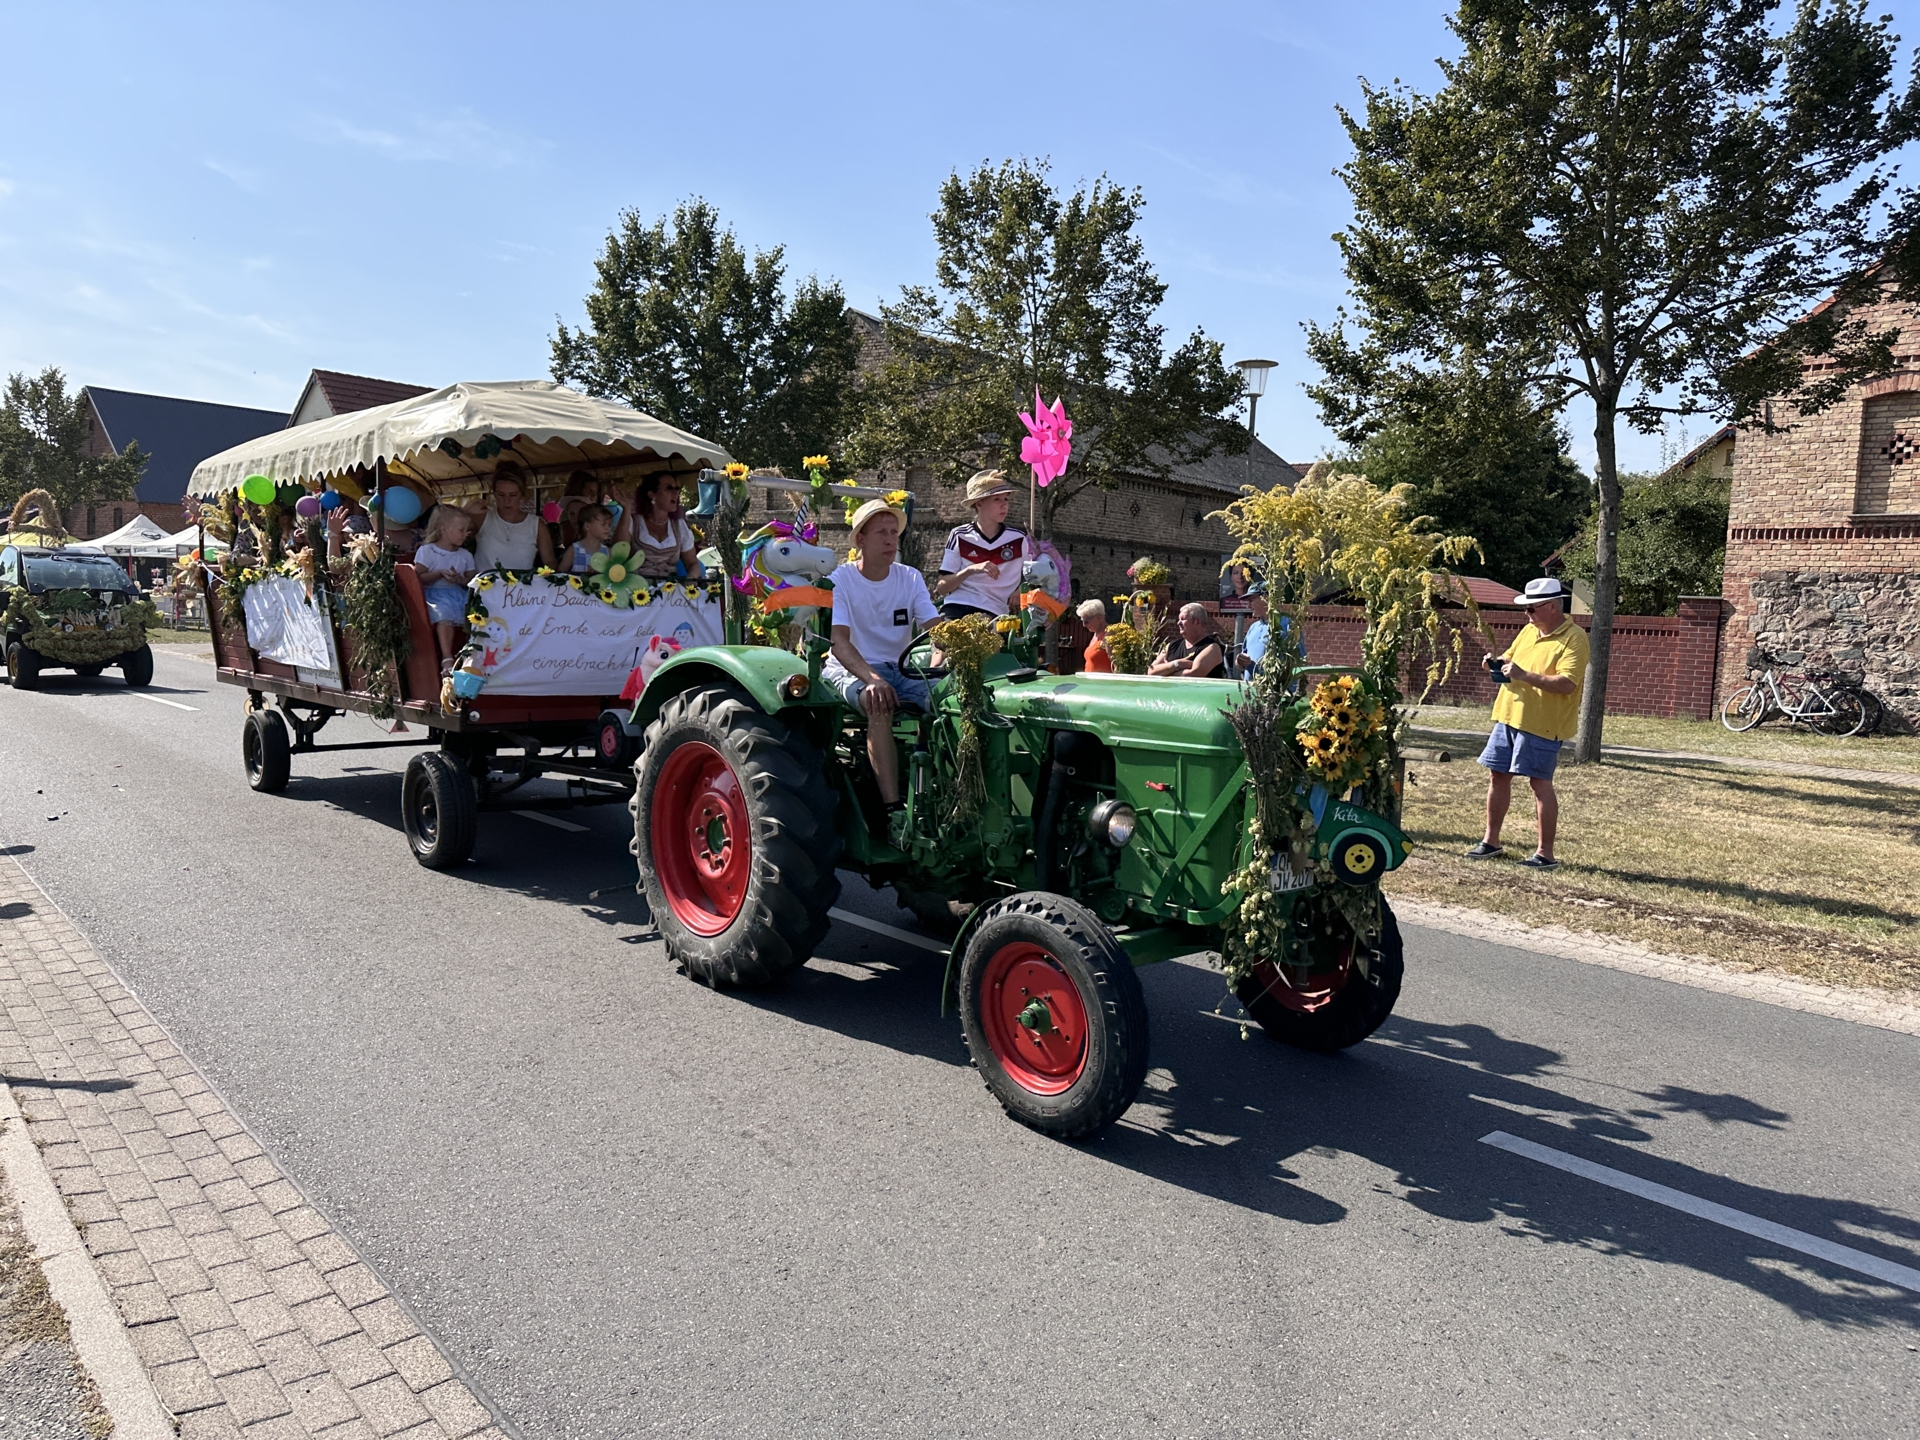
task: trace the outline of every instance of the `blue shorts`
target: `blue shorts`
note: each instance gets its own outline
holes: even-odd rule
[[[894,688],[902,709],[929,710],[929,687],[924,680],[904,675],[897,663],[883,662],[871,665],[872,671]],[[835,661],[829,660],[822,672],[822,678],[836,689],[853,709],[862,710],[861,696],[867,687],[867,682],[858,678]]]
[[[463,586],[444,583],[437,583],[425,587],[424,596],[431,622],[465,625],[467,615],[468,589]]]
[[[1488,769],[1533,778],[1550,779],[1554,773],[1562,742],[1543,738],[1514,728],[1502,722],[1496,722],[1478,762]]]

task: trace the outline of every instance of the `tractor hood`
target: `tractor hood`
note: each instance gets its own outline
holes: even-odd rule
[[[995,709],[1007,718],[1042,720],[1050,724],[1094,733],[1110,746],[1147,747],[1184,753],[1225,752],[1239,758],[1239,740],[1224,712],[1237,703],[1242,691],[1234,681],[1108,674],[1040,675],[1023,683],[994,675],[988,670]]]

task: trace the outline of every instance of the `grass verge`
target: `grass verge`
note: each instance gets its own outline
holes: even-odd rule
[[[1920,774],[1920,736],[1879,735],[1842,739],[1818,735],[1804,729],[1791,730],[1778,721],[1742,734],[1729,733],[1719,722],[1627,716],[1607,716],[1604,734],[1605,743],[1640,748],[1786,761],[1854,769]],[[1433,731],[1472,731],[1485,734],[1491,725],[1488,709],[1422,706],[1413,720],[1417,735],[1413,743],[1450,743],[1454,749],[1465,743],[1457,738],[1432,736]]]
[[[150,628],[147,633],[148,643],[158,645],[192,645],[211,650],[213,641],[207,630],[180,630],[165,628]]]
[[[1630,938],[1665,952],[1705,956],[1738,968],[1782,971],[1829,983],[1903,990],[1920,988],[1920,820],[1912,790],[1889,785],[1623,757],[1598,765],[1563,768],[1556,780],[1561,806],[1557,872],[1540,874],[1518,866],[1535,841],[1531,793],[1518,781],[1504,838],[1510,858],[1470,862],[1460,854],[1481,837],[1484,820],[1485,772],[1474,763],[1412,763],[1403,824],[1416,846],[1410,861],[1387,878],[1386,891],[1513,916],[1519,920]]]

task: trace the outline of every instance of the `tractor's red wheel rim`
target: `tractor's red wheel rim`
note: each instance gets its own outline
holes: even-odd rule
[[[701,741],[688,741],[676,748],[668,758],[653,791],[649,819],[652,856],[664,895],[676,919],[698,935],[721,934],[738,916],[744,903],[753,864],[751,826],[744,794],[731,766],[717,750]]]
[[[1341,993],[1354,975],[1355,944],[1350,936],[1342,947],[1338,961],[1332,968],[1307,974],[1291,973],[1270,961],[1262,961],[1253,970],[1252,977],[1267,995],[1288,1009],[1304,1014],[1311,1014],[1326,1007]]]
[[[1071,1088],[1086,1069],[1089,1025],[1086,1007],[1072,979],[1046,950],[1031,942],[1014,942],[1001,947],[985,965],[980,983],[981,1022],[989,1045],[1007,1075],[1021,1088],[1040,1095],[1057,1095]]]

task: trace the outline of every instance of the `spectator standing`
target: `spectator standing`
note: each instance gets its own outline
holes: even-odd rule
[[[1502,686],[1492,709],[1493,729],[1478,762],[1490,771],[1484,839],[1465,854],[1472,860],[1502,855],[1501,832],[1510,804],[1512,775],[1525,775],[1535,798],[1538,841],[1536,852],[1521,864],[1547,872],[1559,868],[1554,853],[1559,808],[1553,778],[1561,745],[1577,733],[1580,695],[1589,658],[1589,643],[1585,630],[1566,615],[1566,591],[1559,580],[1549,577],[1530,581],[1514,601],[1526,608],[1528,623],[1500,658],[1487,653],[1483,662]]]
[[[1112,656],[1106,646],[1105,637],[1108,621],[1104,603],[1096,598],[1083,601],[1077,608],[1076,614],[1089,631],[1090,639],[1083,653],[1083,671],[1096,673],[1113,672]]]

